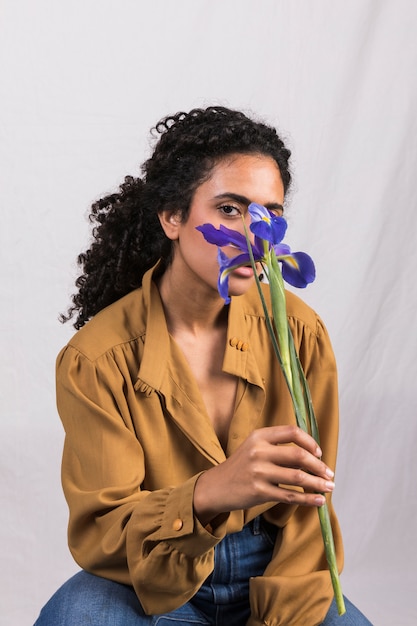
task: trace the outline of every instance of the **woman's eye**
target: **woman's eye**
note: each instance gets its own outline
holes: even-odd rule
[[[230,205],[222,205],[219,209],[225,216],[232,217],[240,216],[241,212],[240,211],[237,207]]]
[[[282,217],[284,213],[284,211],[283,207],[276,207],[278,208],[270,209],[269,208],[269,212],[275,217]]]

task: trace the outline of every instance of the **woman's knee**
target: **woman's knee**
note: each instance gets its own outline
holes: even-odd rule
[[[43,608],[34,626],[72,626],[76,624],[82,624],[86,626],[105,626],[116,623],[139,626],[139,624],[150,624],[149,620],[145,616],[133,588],[81,571],[62,585]],[[144,621],[137,621],[142,617]]]

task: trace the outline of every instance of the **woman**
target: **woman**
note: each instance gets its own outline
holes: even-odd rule
[[[348,601],[346,616],[337,619],[316,510],[327,496],[332,516],[338,559],[342,567],[342,547],[339,529],[331,507],[337,440],[337,385],[334,358],[326,330],[317,315],[296,297],[288,293],[287,312],[304,369],[308,377],[321,433],[322,449],[295,425],[290,398],[272,352],[251,268],[243,267],[230,274],[228,307],[217,291],[218,265],[216,247],[207,243],[196,227],[208,222],[242,231],[242,214],[248,223],[248,204],[255,201],[280,215],[291,180],[288,162],[290,154],[274,129],[227,108],[211,107],[167,117],[155,127],[160,137],[151,158],[143,165],[143,178],[127,178],[120,191],[93,204],[94,240],[89,250],[78,258],[83,270],[67,319],[77,314],[74,326],[79,330],[57,358],[57,403],[66,434],[62,470],[63,486],[70,510],[69,545],[74,558],[83,569],[57,592],[41,613],[36,626],[80,624],[109,625],[181,624],[274,625],[356,624],[370,624]],[[223,249],[230,257],[237,253],[231,246]]]

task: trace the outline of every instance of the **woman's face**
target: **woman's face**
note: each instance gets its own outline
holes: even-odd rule
[[[197,188],[193,197],[187,221],[181,221],[180,216],[174,213],[160,217],[167,236],[174,240],[172,264],[170,268],[171,276],[179,279],[183,284],[197,293],[206,291],[207,296],[219,297],[217,291],[217,281],[219,270],[217,258],[217,247],[205,241],[201,232],[196,230],[197,226],[210,222],[217,228],[222,225],[243,233],[242,214],[248,226],[250,219],[247,206],[253,201],[281,214],[284,200],[284,188],[277,164],[271,157],[254,154],[237,154],[219,161],[212,171],[210,178]],[[253,270],[249,267],[241,267],[231,274],[229,281],[229,295],[242,295],[253,283]],[[229,257],[238,255],[238,250],[230,246],[222,249]]]

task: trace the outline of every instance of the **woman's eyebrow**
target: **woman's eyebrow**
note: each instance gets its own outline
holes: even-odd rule
[[[233,200],[241,204],[248,206],[252,201],[248,198],[242,195],[231,192],[224,192],[226,193],[219,194],[215,196],[215,199],[220,200],[226,200],[228,199]],[[272,203],[268,203],[264,205],[267,209],[272,211],[275,210],[283,210],[283,206],[279,203],[273,202]]]

